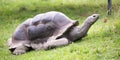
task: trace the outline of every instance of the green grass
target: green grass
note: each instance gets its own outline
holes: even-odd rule
[[[0,60],[120,60],[120,0],[113,0],[113,7],[112,14],[111,16],[107,16],[107,0],[0,0]],[[17,56],[13,55],[9,52],[8,47],[6,44],[7,39],[11,37],[16,27],[22,22],[28,18],[34,17],[37,14],[49,11],[54,11],[59,11],[64,13],[72,19],[78,20],[80,23],[80,24],[90,15],[94,13],[98,13],[100,14],[100,18],[91,28],[88,33],[88,36],[76,42],[64,47],[61,47],[46,51],[32,51],[22,55]],[[105,22],[104,24],[104,20],[107,20],[106,24]]]

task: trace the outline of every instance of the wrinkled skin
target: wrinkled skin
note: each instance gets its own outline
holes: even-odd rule
[[[49,12],[51,13],[41,14],[40,14],[34,17],[27,20],[18,26],[15,31],[12,37],[8,40],[8,44],[10,48],[9,48],[12,53],[12,54],[17,55],[19,55],[25,53],[32,48],[32,49],[37,50],[45,50],[50,49],[55,47],[64,46],[69,44],[73,42],[86,36],[88,31],[93,24],[98,20],[99,16],[98,14],[94,14],[88,17],[82,25],[83,26],[77,26],[77,22],[70,19],[62,13],[60,12]],[[54,17],[52,16],[50,15],[54,15]],[[52,23],[51,21],[52,19]],[[64,26],[66,27],[63,27]]]

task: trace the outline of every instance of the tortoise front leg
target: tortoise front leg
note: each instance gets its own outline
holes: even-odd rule
[[[70,43],[68,39],[66,38],[59,38],[61,39],[47,41],[44,45],[45,49],[48,49],[56,47],[64,46],[69,44]]]
[[[63,46],[68,45],[69,44],[69,40],[66,38],[59,38],[61,39],[53,40],[49,40],[46,42],[42,44],[41,43],[37,44],[31,44],[32,48],[36,50],[46,50],[52,48]]]

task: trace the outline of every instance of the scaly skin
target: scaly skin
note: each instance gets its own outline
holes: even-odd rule
[[[93,24],[98,20],[99,16],[99,14],[94,14],[90,16],[84,21],[85,22],[81,25],[83,26],[78,26],[74,27],[74,29],[69,33],[68,38],[68,39],[72,41],[77,41],[75,40],[80,39],[86,36],[88,31]]]

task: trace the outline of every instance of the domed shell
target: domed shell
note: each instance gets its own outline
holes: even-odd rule
[[[73,20],[72,20],[62,13],[61,12],[51,11],[52,12],[48,12],[36,15],[36,16],[30,19],[29,19],[18,26],[14,33],[12,37],[12,42],[11,40],[10,48],[15,48],[21,45],[22,44],[27,46],[30,47],[31,43],[35,42],[36,40],[38,44],[39,43],[54,39],[56,39],[62,35],[72,27],[77,24],[77,21]]]

